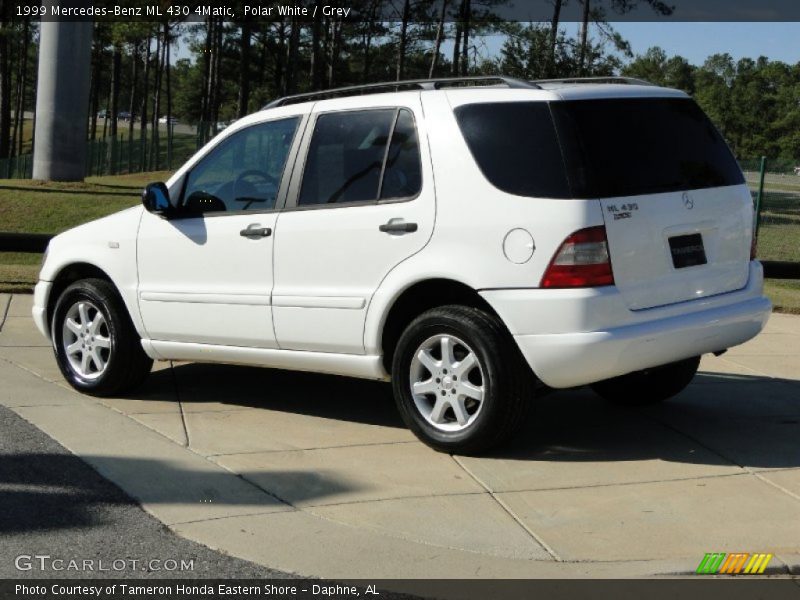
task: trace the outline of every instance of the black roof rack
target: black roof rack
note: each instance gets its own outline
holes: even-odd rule
[[[529,82],[536,85],[543,84],[557,84],[561,83],[568,84],[623,84],[632,85],[657,86],[653,83],[640,79],[630,77],[614,76],[602,76],[598,77],[585,77],[565,78],[551,79],[533,80]]]
[[[541,89],[537,82],[526,81],[503,76],[478,76],[474,77],[465,77],[409,80],[377,83],[345,87],[291,95],[279,98],[266,105],[264,109],[310,101],[367,94],[386,93],[417,90],[434,90],[449,87],[458,87],[504,85],[510,88]]]

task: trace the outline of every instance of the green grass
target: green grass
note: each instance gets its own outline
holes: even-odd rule
[[[800,262],[800,188],[793,193],[782,191],[777,191],[770,187],[765,192],[762,202],[762,206],[758,245],[758,257],[763,260]]]
[[[0,232],[58,233],[81,224],[133,206],[140,202],[141,189],[149,182],[164,180],[170,175],[166,172],[157,172],[115,176],[92,177],[81,183],[46,183],[27,180],[0,180]],[[41,255],[24,253],[0,253],[0,290],[17,292],[30,290],[37,277]]]
[[[800,314],[800,281],[796,280],[766,280],[765,285],[765,290],[766,294],[771,300],[776,311],[796,314]]]

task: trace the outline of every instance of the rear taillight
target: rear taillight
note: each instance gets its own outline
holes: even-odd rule
[[[605,286],[615,284],[609,254],[605,226],[598,226],[580,230],[570,235],[561,245],[547,269],[540,284],[542,288],[568,288]]]

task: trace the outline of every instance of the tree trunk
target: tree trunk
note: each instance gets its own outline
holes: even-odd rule
[[[165,48],[164,57],[164,65],[166,81],[166,95],[167,133],[167,169],[172,170],[172,152],[173,134],[172,111],[171,67],[170,62],[170,55],[171,43],[169,22],[165,20],[164,27]]]
[[[90,139],[93,143],[96,138],[97,130],[97,114],[99,110],[99,93],[100,87],[99,82],[100,78],[102,54],[102,48],[100,43],[97,39],[97,25],[95,25],[95,39],[92,56],[92,66],[90,98],[91,123],[90,128]]]
[[[321,44],[322,30],[322,11],[316,11],[312,25],[312,41],[311,64],[311,84],[312,90],[318,90],[322,89],[323,71]]]
[[[436,68],[438,65],[439,54],[444,36],[444,25],[446,17],[446,13],[448,4],[448,0],[442,0],[442,8],[439,21],[438,22],[433,54],[429,71],[429,78],[433,78],[435,73]]]
[[[145,42],[145,58],[143,75],[142,96],[141,101],[140,120],[140,168],[144,171],[147,159],[147,133],[148,113],[150,68],[151,52],[150,47],[151,41],[151,37],[149,34]]]
[[[121,51],[118,45],[114,45],[112,57],[111,85],[110,120],[110,136],[115,139],[117,136],[117,126],[118,122],[119,106],[121,59]]]
[[[20,54],[17,76],[17,89],[15,105],[15,112],[13,128],[11,139],[10,155],[14,156],[22,153],[21,149],[22,145],[24,117],[25,94],[26,90],[27,61],[29,37],[29,19],[25,18],[23,25]]]
[[[301,23],[296,17],[292,17],[291,22],[291,28],[289,36],[289,42],[287,50],[287,61],[285,81],[285,93],[290,95],[296,93],[296,76],[299,48],[299,44]]]
[[[105,112],[105,116],[103,124],[102,138],[105,139],[107,135],[107,133],[109,122],[109,109],[111,98],[111,89],[109,86],[108,93],[105,98],[105,106],[104,108]]]
[[[8,158],[10,149],[11,117],[11,74],[9,50],[9,36],[10,22],[4,19],[0,23],[0,159]],[[6,6],[2,6],[3,18],[7,10]]]
[[[557,45],[558,34],[558,30],[560,22],[560,16],[563,0],[554,0],[554,10],[551,25],[549,44],[549,52],[543,69],[541,73],[541,77],[554,77],[555,54]]]
[[[240,52],[240,64],[239,81],[238,100],[237,117],[242,118],[248,114],[250,90],[250,65],[251,45],[252,25],[248,22],[243,22],[241,29]]]
[[[158,168],[159,156],[160,133],[158,127],[158,122],[161,109],[160,103],[161,99],[161,77],[163,70],[162,57],[163,53],[160,32],[156,31],[156,53],[155,57],[156,69],[154,76],[154,86],[152,124],[151,145],[149,165],[148,170],[155,170]]]
[[[288,52],[286,48],[287,45],[286,22],[281,20],[277,26],[278,30],[278,44],[277,51],[275,55],[275,63],[273,83],[276,95],[280,96],[285,95],[286,86],[285,79],[285,62]]]
[[[335,79],[336,67],[338,60],[341,43],[341,32],[343,24],[340,19],[334,19],[332,22],[332,33],[329,57],[328,66],[328,73],[327,82],[328,88],[332,88],[335,83]]]
[[[461,0],[461,4],[458,13],[458,20],[456,23],[456,29],[454,39],[454,43],[452,59],[451,72],[453,76],[458,76],[460,71],[460,61],[461,43],[462,27],[461,18],[463,20],[465,0]]]
[[[28,71],[28,55],[30,43],[30,23],[28,18],[25,21],[24,35],[23,54],[22,60],[23,62],[21,88],[21,103],[19,109],[20,118],[19,123],[19,131],[17,144],[17,155],[23,154],[24,134],[24,111],[27,97],[28,81],[27,77]]]
[[[209,116],[210,80],[211,70],[214,27],[215,19],[209,16],[206,20],[206,35],[204,44],[203,63],[203,92],[201,95],[200,127],[203,128],[205,123],[210,120]],[[205,140],[205,134],[203,133],[203,140]]]
[[[207,50],[206,54],[207,60],[207,71],[205,83],[205,88],[203,100],[204,106],[202,118],[202,138],[203,142],[207,141],[212,128],[214,108],[214,104],[216,73],[217,64],[216,59],[217,19],[214,17],[209,17],[206,42]]]
[[[129,105],[129,111],[130,116],[128,124],[128,138],[132,143],[134,131],[134,124],[136,109],[136,90],[138,83],[138,62],[140,58],[139,47],[139,42],[137,41],[132,44],[131,51],[132,72],[131,79],[131,85]]]
[[[582,0],[583,4],[583,13],[580,37],[579,69],[579,74],[584,76],[586,68],[586,59],[588,39],[588,33],[590,13],[590,0]]]
[[[396,71],[396,80],[399,81],[403,79],[405,75],[405,64],[407,41],[407,33],[410,10],[410,0],[405,0],[404,2],[402,15],[397,66]]]
[[[34,109],[31,132],[31,148],[30,153],[33,154],[36,125],[36,114]],[[38,73],[36,67],[32,71],[32,75],[29,87],[34,93],[37,87],[38,77]],[[21,135],[19,139],[19,143],[18,154],[22,154],[23,144],[23,136]]]
[[[371,21],[365,25],[367,29],[364,42],[363,65],[362,83],[367,83],[369,79],[371,67],[371,47],[373,35],[372,22]]]
[[[212,115],[212,119],[216,134],[216,124],[220,119],[220,108],[221,100],[220,96],[221,74],[221,61],[223,34],[223,25],[224,27],[223,17],[219,17],[216,26],[216,31],[214,43],[214,67]]]
[[[464,25],[463,23],[462,40],[463,48],[462,52],[461,71],[462,76],[467,76],[469,71],[469,58],[468,54],[469,50],[469,41],[471,10],[471,0],[464,0],[463,5]]]

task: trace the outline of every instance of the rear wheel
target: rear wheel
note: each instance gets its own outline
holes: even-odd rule
[[[467,454],[480,452],[507,441],[521,425],[532,395],[532,373],[522,359],[511,338],[496,317],[474,308],[459,306],[446,306],[427,311],[412,322],[401,336],[396,349],[392,366],[394,395],[399,410],[405,422],[421,441],[439,451]]]
[[[56,359],[62,373],[72,387],[84,393],[101,396],[121,394],[131,390],[143,382],[150,371],[153,362],[143,351],[140,339],[131,321],[123,302],[113,285],[102,279],[85,279],[72,284],[63,291],[56,304],[51,329]]]
[[[591,388],[601,397],[612,403],[625,406],[644,406],[658,403],[677,395],[691,383],[699,367],[700,357],[695,357],[665,365],[636,372],[592,384]]]

